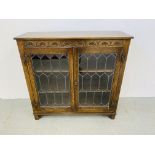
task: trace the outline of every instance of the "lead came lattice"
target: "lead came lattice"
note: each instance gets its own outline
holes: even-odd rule
[[[115,69],[116,57],[117,56],[115,53],[107,54],[85,54],[81,53],[83,54],[79,54],[79,105],[82,106],[109,106],[110,95],[112,87],[112,83]]]
[[[68,56],[64,54],[59,54],[51,55],[53,54],[47,55],[40,54],[38,55],[32,55],[31,60],[32,58],[33,69],[36,81],[36,86],[37,88],[40,101],[40,106],[69,106],[70,102],[70,94],[69,73]]]

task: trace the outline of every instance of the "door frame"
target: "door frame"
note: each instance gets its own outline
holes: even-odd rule
[[[32,87],[32,91],[29,93],[33,93],[33,98],[35,102],[36,108],[34,110],[38,113],[36,114],[41,114],[45,113],[45,114],[53,112],[69,112],[73,111],[74,107],[74,96],[73,79],[73,52],[72,48],[38,48],[34,49],[36,48],[30,49],[32,48],[26,48],[24,52],[24,59],[26,59],[27,69],[27,70],[29,77],[28,77],[30,81]],[[31,56],[33,54],[63,54],[63,53],[68,55],[69,72],[70,88],[70,106],[62,107],[41,107],[39,104],[39,96],[36,85],[35,81],[34,72],[33,72]],[[32,100],[31,101],[32,103]]]
[[[117,90],[119,86],[118,83],[120,73],[120,69],[122,62],[121,64],[121,59],[123,52],[123,48],[121,47],[108,47],[89,48],[85,47],[87,48],[74,48],[73,50],[74,56],[74,93],[75,99],[74,97],[75,104],[75,108],[77,112],[96,112],[94,113],[103,112],[108,113],[108,112],[112,113],[115,112],[116,108],[117,100],[116,102],[115,96],[117,96]],[[97,107],[93,106],[85,107],[79,106],[79,89],[78,91],[79,83],[79,52],[86,53],[91,53],[89,54],[98,53],[107,53],[105,54],[112,53],[117,53],[117,55],[114,74],[112,85],[112,88],[110,96],[110,100],[109,107]]]

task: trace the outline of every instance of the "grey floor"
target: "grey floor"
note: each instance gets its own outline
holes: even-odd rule
[[[101,115],[61,115],[47,116],[43,117],[38,121],[34,120],[32,113],[32,110],[30,105],[30,101],[26,99],[10,100],[0,100],[0,134],[155,134],[155,98],[120,98],[116,119],[112,120]]]

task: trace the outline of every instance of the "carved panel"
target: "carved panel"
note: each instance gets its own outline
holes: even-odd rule
[[[23,62],[25,65],[28,61],[30,57],[30,55],[28,54],[24,54],[23,57]]]
[[[25,48],[60,48],[58,47],[62,48],[69,47],[67,48],[76,47],[122,47],[123,45],[123,44],[122,40],[58,40],[54,41],[52,40],[50,41],[25,41]]]

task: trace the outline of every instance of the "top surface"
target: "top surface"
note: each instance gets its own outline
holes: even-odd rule
[[[47,39],[130,39],[134,37],[130,35],[120,31],[55,31],[53,32],[28,32],[22,35],[16,37],[13,39],[22,40],[32,40]]]

